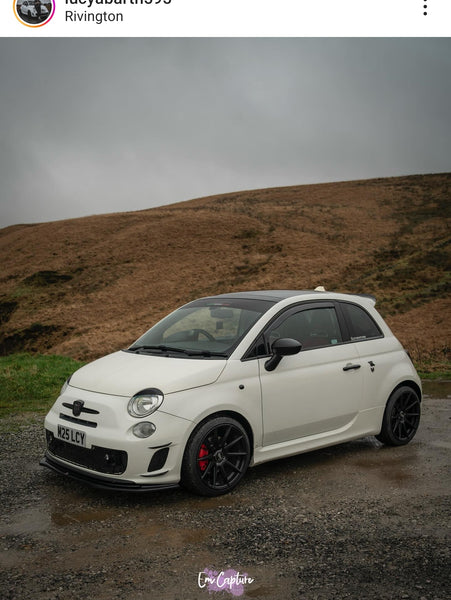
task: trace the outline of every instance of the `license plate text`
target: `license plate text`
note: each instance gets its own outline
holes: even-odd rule
[[[86,447],[86,433],[81,431],[60,425],[58,425],[57,433],[57,437],[69,443],[79,446]]]

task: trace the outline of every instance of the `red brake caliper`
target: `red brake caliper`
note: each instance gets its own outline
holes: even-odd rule
[[[202,444],[199,451],[198,458],[203,458],[203,457],[208,455],[210,453],[209,452],[205,444]],[[202,472],[206,469],[208,462],[208,460],[201,460],[197,462]]]

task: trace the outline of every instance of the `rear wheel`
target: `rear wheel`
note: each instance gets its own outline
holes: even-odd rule
[[[248,467],[250,459],[250,447],[249,438],[243,426],[233,418],[227,417],[217,417],[204,422],[194,431],[189,440],[185,450],[182,466],[182,484],[191,491],[198,494],[208,496],[216,496],[229,492],[240,482]]]
[[[421,406],[420,399],[417,393],[413,388],[406,386],[402,386],[393,392],[388,401],[385,410],[380,434],[376,436],[378,440],[388,445],[397,446],[407,444],[414,436],[418,428],[420,420]]]

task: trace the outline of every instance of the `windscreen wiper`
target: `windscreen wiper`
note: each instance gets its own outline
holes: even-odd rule
[[[189,353],[195,356],[214,357],[223,357],[228,358],[228,354],[224,353],[206,350],[188,350]]]
[[[156,350],[162,352],[176,352],[185,354],[189,356],[203,356],[208,357],[212,356],[225,357],[227,358],[228,355],[223,353],[206,350],[196,350],[184,349],[161,344],[159,345],[147,345],[133,346],[127,349],[127,351],[131,351],[133,352],[142,350],[145,351],[152,351]]]
[[[174,352],[180,352],[185,353],[185,350],[180,348],[168,346],[161,344],[159,345],[147,345],[133,346],[127,349],[130,351],[149,350],[155,350],[163,352],[171,351]]]

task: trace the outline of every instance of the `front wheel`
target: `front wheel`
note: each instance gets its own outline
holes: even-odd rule
[[[388,445],[397,446],[407,444],[414,436],[418,428],[420,420],[421,406],[420,399],[417,393],[413,388],[406,386],[402,386],[394,391],[388,400],[383,417],[382,426],[380,434],[376,436],[378,440]]]
[[[243,426],[233,418],[227,417],[217,417],[209,420],[200,425],[192,434],[187,444],[183,459],[181,484],[192,492],[206,496],[216,496],[227,493],[233,489],[240,481],[244,475],[249,465],[251,452],[249,438]]]

